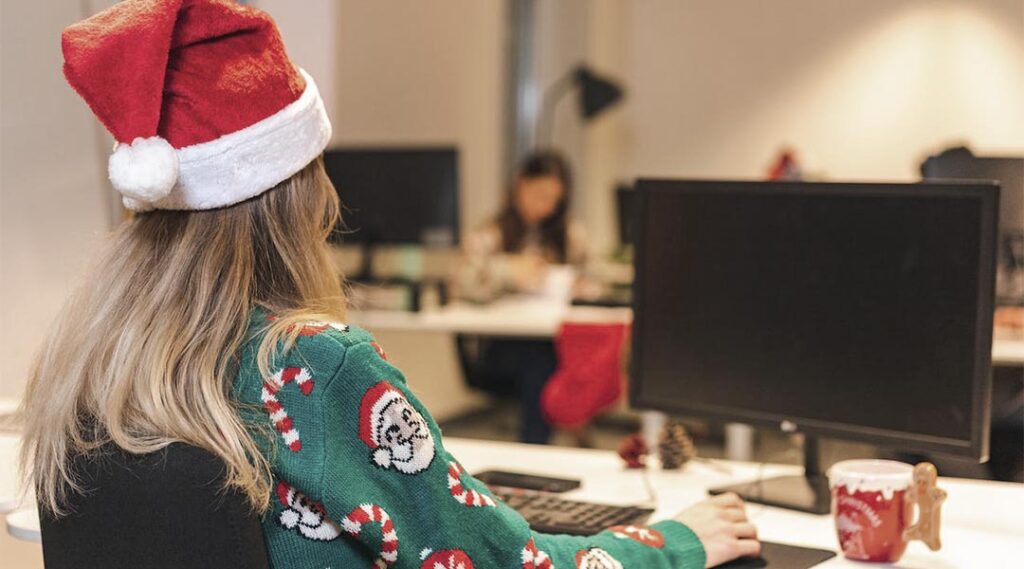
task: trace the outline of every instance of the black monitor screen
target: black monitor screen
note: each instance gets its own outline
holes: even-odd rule
[[[774,425],[787,420],[808,431],[891,444],[981,455],[980,426],[990,361],[994,244],[997,189],[961,186],[644,181],[638,189],[634,403],[646,406]]]
[[[633,204],[635,191],[631,186],[621,185],[616,188],[616,204],[620,243],[623,245],[629,245],[633,241],[631,224],[633,220]]]
[[[925,178],[930,180],[945,179],[967,179],[994,180],[1000,183],[1000,226],[1002,231],[1007,233],[1024,231],[1024,158],[1009,158],[965,156],[956,155],[948,158],[933,158],[926,161],[922,169]]]
[[[457,245],[459,236],[457,151],[453,148],[362,148],[328,150],[324,155],[325,169],[337,191],[342,205],[342,227],[335,231],[332,240],[336,242],[399,244],[418,244],[443,247]]]

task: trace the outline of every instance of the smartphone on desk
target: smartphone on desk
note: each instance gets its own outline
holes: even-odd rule
[[[581,482],[577,479],[565,479],[506,471],[489,470],[473,475],[489,486],[505,487],[554,493],[561,493],[580,488]]]

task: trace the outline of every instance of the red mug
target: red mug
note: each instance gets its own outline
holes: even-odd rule
[[[838,463],[828,471],[832,498],[832,509],[842,553],[849,559],[866,562],[895,563],[901,558],[909,542],[919,538],[934,551],[942,546],[939,538],[941,505],[947,494],[936,486],[937,471],[931,463],[922,463],[916,466],[888,460],[852,460]]]

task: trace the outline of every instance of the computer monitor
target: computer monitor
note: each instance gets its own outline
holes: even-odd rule
[[[616,187],[616,206],[620,245],[627,246],[632,244],[633,198],[635,194],[635,189],[631,186],[626,184],[622,184]]]
[[[332,235],[333,243],[362,244],[364,265],[361,277],[370,278],[373,269],[368,264],[372,257],[372,247],[376,245],[419,245],[437,247],[455,247],[459,241],[459,211],[458,150],[452,147],[362,147],[358,148],[336,148],[324,152],[325,169],[337,191],[342,205],[342,222]]]
[[[1024,305],[1024,157],[991,157],[975,156],[967,148],[955,148],[929,158],[921,164],[921,173],[925,180],[995,180],[1001,185],[999,222],[1000,232],[997,260],[997,303],[1005,305]]]
[[[993,180],[999,182],[1001,188],[999,210],[999,224],[1001,232],[1024,231],[1024,158],[1016,157],[985,157],[972,155],[968,152],[962,153],[946,153],[931,157],[923,163],[921,169],[923,178],[927,181],[954,180]]]
[[[631,398],[633,406],[807,433],[806,475],[738,490],[752,500],[821,513],[828,511],[828,490],[817,464],[815,436],[837,437],[910,450],[953,454],[983,460],[987,456],[995,251],[998,187],[993,184],[878,184],[640,180],[636,193],[633,359]]]

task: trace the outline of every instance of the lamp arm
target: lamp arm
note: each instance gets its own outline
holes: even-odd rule
[[[558,103],[575,88],[577,72],[575,68],[568,71],[545,90],[539,114],[534,143],[534,147],[543,147],[552,145],[553,138],[555,111]]]

